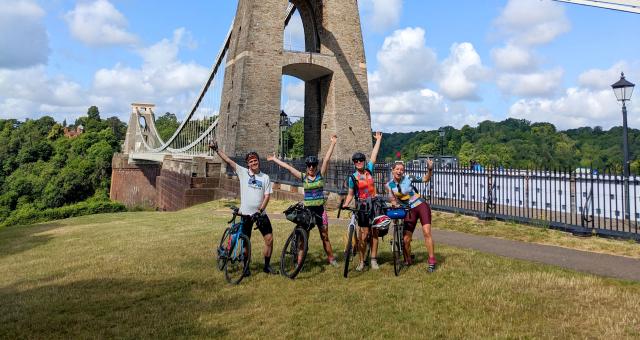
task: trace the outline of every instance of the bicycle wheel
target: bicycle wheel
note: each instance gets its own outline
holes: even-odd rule
[[[221,272],[224,268],[225,262],[227,258],[227,248],[229,240],[230,234],[229,235],[230,228],[226,228],[224,231],[218,247],[216,250],[217,262],[217,267]]]
[[[402,229],[397,222],[394,226],[394,238],[392,242],[393,247],[392,252],[393,252],[394,272],[395,276],[399,276],[400,271],[403,265],[402,242],[403,242],[402,235]]]
[[[280,269],[282,274],[290,279],[294,279],[302,269],[308,250],[308,238],[307,233],[302,227],[296,227],[292,232],[286,241],[282,251],[280,262]]]
[[[228,283],[235,284],[239,284],[246,274],[249,268],[251,256],[251,245],[250,241],[246,235],[240,235],[238,239],[233,246],[232,250],[229,253],[225,266],[225,277]]]
[[[347,243],[345,251],[344,268],[343,276],[347,279],[348,275],[350,260],[351,256],[354,255],[352,251],[353,245],[353,238],[355,237],[354,232],[355,234],[355,227],[353,226],[349,226],[348,236]]]

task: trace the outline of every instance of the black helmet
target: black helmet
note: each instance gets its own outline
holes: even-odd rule
[[[364,161],[366,160],[366,156],[364,154],[360,152],[357,152],[353,154],[352,159],[353,162],[358,161]]]
[[[247,161],[251,158],[257,158],[258,160],[260,159],[258,153],[254,151],[251,151],[247,153],[245,157],[245,161]]]
[[[319,162],[317,157],[313,155],[306,157],[305,162],[306,166],[315,165],[317,166]]]

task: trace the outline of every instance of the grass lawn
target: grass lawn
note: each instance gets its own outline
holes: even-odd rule
[[[88,216],[23,227],[0,229],[0,338],[198,337],[279,338],[424,338],[433,337],[470,338],[489,337],[512,338],[640,338],[640,283],[598,277],[527,262],[513,260],[452,247],[437,245],[438,272],[426,274],[424,245],[414,246],[419,263],[397,277],[393,275],[388,244],[381,247],[381,271],[366,271],[343,279],[340,270],[327,265],[317,231],[312,231],[307,266],[295,281],[260,273],[262,242],[258,232],[254,231],[252,275],[236,287],[226,284],[222,273],[214,269],[213,247],[218,241],[229,213],[225,201],[217,201],[174,213],[139,212]],[[277,266],[282,245],[292,226],[285,220],[274,220],[275,252],[273,261]],[[335,249],[343,249],[344,226],[333,225],[329,231]],[[438,214],[433,224],[454,224],[458,216]],[[272,202],[272,211],[282,211],[283,202]]]

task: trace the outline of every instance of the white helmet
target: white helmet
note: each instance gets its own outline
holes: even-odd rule
[[[383,230],[387,230],[389,227],[391,223],[391,219],[386,215],[381,215],[374,218],[372,228],[377,228]]]

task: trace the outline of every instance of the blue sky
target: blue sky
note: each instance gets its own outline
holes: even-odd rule
[[[607,128],[621,124],[620,109],[609,86],[618,79],[622,70],[633,83],[640,83],[640,48],[635,37],[640,30],[640,15],[543,0],[438,0],[359,0],[367,58],[373,128],[389,132],[434,129],[446,125],[460,127],[466,124],[473,126],[486,119],[501,120],[510,117],[552,122],[561,129],[598,125]],[[70,1],[0,0],[0,118],[36,118],[45,114],[71,122],[96,104],[104,117],[115,115],[127,121],[130,102],[142,101],[156,103],[158,112],[170,111],[182,115],[188,109],[205,80],[235,12],[237,1],[192,1],[104,0]],[[299,80],[284,78],[283,108],[292,115],[302,115],[303,88]],[[629,104],[629,126],[640,128],[639,96]],[[300,34],[299,23],[294,20],[287,29],[284,39],[295,43]]]

